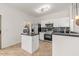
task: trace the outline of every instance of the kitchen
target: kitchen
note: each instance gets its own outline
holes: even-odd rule
[[[78,45],[78,41],[79,33],[77,29],[78,29],[78,25],[76,23],[75,25],[75,20],[72,19],[72,13],[70,12],[72,12],[70,8],[68,6],[68,8],[63,11],[62,11],[58,13],[46,15],[39,18],[39,17],[35,19],[39,19],[41,21],[36,22],[38,23],[33,26],[35,28],[30,30],[32,31],[29,33],[32,33],[34,35],[38,35],[38,36],[37,40],[34,40],[38,42],[41,41],[45,41],[52,42],[52,47],[53,45],[52,49],[52,52],[55,57],[57,55],[58,56],[62,55],[60,56],[65,55],[63,56],[67,55],[65,56],[70,55],[79,55],[78,50],[79,49],[75,46],[75,49],[73,49],[74,44],[75,45]],[[36,46],[35,49],[36,47],[35,51],[37,51],[39,48],[39,44],[41,43],[36,43],[35,42]],[[35,25],[38,27],[37,30],[33,30],[36,29]],[[34,51],[31,51],[32,54]],[[31,23],[32,25],[35,23]],[[34,49],[33,48],[31,45],[32,48],[30,49]],[[72,53],[70,52],[75,51]],[[38,30],[39,27],[39,31]],[[38,25],[39,23],[39,26]],[[36,32],[38,33],[35,33]],[[74,40],[75,39],[77,40]],[[74,43],[75,41],[75,44]],[[70,47],[72,48],[69,48]]]

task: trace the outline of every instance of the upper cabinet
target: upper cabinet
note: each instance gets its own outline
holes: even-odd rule
[[[52,19],[54,18],[43,20],[41,20],[41,27],[45,27],[45,24],[53,23],[53,26],[56,27],[70,27],[70,23],[68,22],[70,22],[69,17],[62,17],[64,18],[60,18]]]
[[[53,19],[54,23],[53,21],[54,24],[54,27],[70,27],[70,22],[69,17],[65,17],[61,18]]]
[[[46,24],[48,24],[53,23],[53,19],[47,19],[45,20],[41,20],[41,27],[46,27],[45,23]]]

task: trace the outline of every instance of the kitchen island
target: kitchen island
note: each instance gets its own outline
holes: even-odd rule
[[[22,37],[21,44],[21,48],[26,51],[32,54],[34,52],[38,50],[39,48],[39,35],[37,34],[30,34],[32,35],[22,33],[21,36]]]
[[[56,56],[79,56],[79,34],[77,33],[55,33],[52,35],[53,39],[53,55]]]

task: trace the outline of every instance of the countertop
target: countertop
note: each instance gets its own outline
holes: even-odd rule
[[[45,34],[52,35],[58,35],[67,36],[78,37],[79,37],[79,33],[75,32],[66,33],[62,32],[58,32],[48,31],[46,32],[45,33]]]
[[[67,36],[78,37],[79,37],[79,33],[74,32],[72,33],[73,32],[69,33],[62,33],[58,32],[60,33],[53,33],[53,35],[58,35]]]
[[[37,34],[33,34],[21,33],[21,35],[25,35],[32,36],[39,35]]]

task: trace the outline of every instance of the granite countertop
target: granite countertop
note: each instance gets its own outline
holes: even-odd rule
[[[39,35],[37,34],[33,34],[21,33],[21,35],[25,35],[32,36]]]
[[[67,36],[78,37],[79,37],[79,33],[73,32],[75,33],[53,33],[53,35],[58,35]]]

